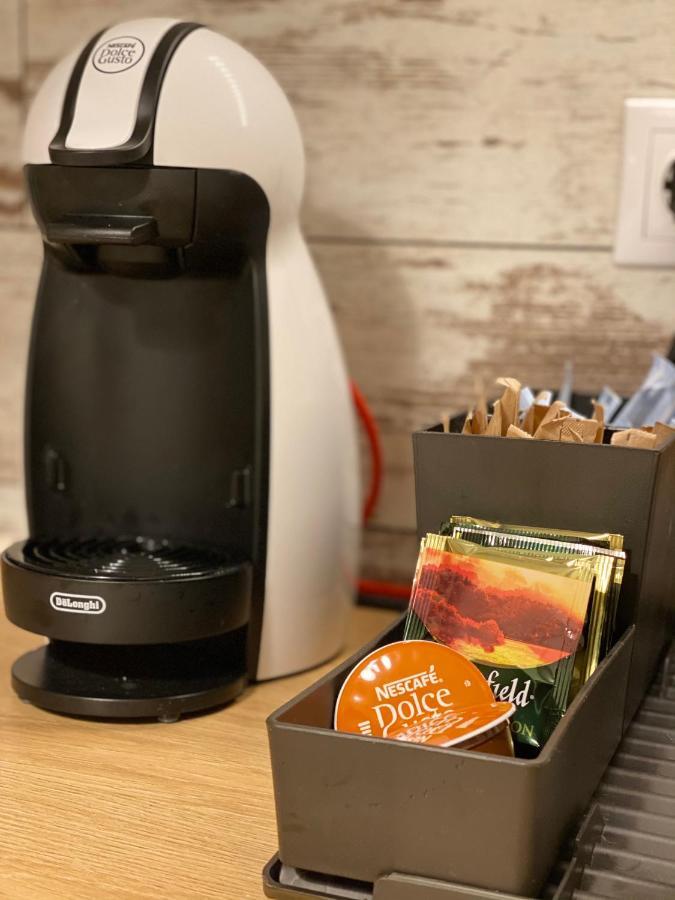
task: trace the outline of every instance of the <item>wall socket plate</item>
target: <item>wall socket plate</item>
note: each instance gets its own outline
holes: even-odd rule
[[[641,266],[675,266],[675,214],[670,210],[665,185],[671,165],[675,162],[675,99],[635,99],[624,101],[624,148],[622,180],[614,249],[614,259],[617,264]]]

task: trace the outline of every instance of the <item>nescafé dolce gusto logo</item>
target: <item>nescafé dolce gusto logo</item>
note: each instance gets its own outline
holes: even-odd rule
[[[140,39],[130,36],[114,37],[100,45],[94,52],[92,60],[94,66],[98,71],[108,74],[126,71],[140,61],[145,51],[145,46]]]

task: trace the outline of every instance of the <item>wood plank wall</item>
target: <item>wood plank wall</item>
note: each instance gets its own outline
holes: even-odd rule
[[[303,224],[334,309],[351,371],[370,399],[382,428],[386,461],[385,489],[377,515],[365,538],[364,572],[372,576],[410,578],[415,551],[410,432],[448,408],[463,408],[470,401],[474,375],[514,374],[534,385],[556,385],[565,359],[574,358],[578,386],[592,391],[606,381],[625,392],[636,386],[653,350],[663,350],[675,328],[675,274],[666,270],[627,270],[614,268],[610,253],[617,195],[623,98],[630,96],[675,96],[675,8],[671,0],[566,0],[312,0],[107,0],[1,0],[3,47],[0,65],[0,532],[20,535],[24,527],[20,499],[20,407],[28,324],[39,261],[39,245],[22,196],[18,150],[22,111],[51,65],[66,51],[109,23],[153,14],[189,18],[223,31],[255,53],[281,82],[295,106],[305,137],[309,165]]]

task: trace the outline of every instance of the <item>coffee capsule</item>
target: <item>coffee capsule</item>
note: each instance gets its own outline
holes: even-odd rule
[[[485,751],[510,755],[508,736],[499,737],[515,709],[513,703],[495,701],[491,688],[477,667],[466,658],[448,647],[428,641],[413,641],[396,642],[374,650],[354,667],[341,688],[335,707],[334,726],[337,730],[373,737],[379,737],[443,747],[478,748],[492,744],[493,749]]]

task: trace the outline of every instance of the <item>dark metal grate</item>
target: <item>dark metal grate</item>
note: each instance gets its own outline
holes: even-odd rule
[[[627,731],[616,755],[606,772],[596,795],[605,821],[604,828],[574,895],[575,900],[604,900],[608,898],[629,898],[633,900],[672,900],[675,896],[675,643],[657,679]]]
[[[137,537],[113,539],[27,541],[22,548],[20,564],[43,573],[75,578],[107,578],[126,581],[200,578],[222,574],[236,562],[225,550],[176,544],[164,539]]]

